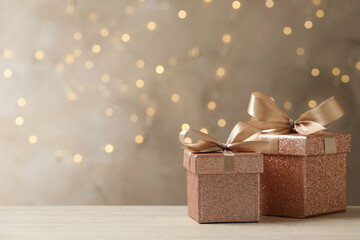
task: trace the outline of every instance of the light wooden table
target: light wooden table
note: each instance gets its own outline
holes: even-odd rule
[[[185,206],[2,206],[0,210],[0,239],[20,239],[24,240],[33,239],[88,239],[164,239],[168,240],[181,239],[284,239],[288,240],[303,239],[324,239],[328,240],[335,239],[360,239],[360,207],[348,207],[347,213],[340,213],[306,219],[298,219],[262,216],[259,223],[199,224],[187,216],[187,210]]]

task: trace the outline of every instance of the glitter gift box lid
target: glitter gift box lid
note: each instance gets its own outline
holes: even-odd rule
[[[289,134],[279,135],[279,155],[296,155],[300,156],[317,155],[321,155],[325,154],[325,150],[324,139],[323,135],[319,134],[303,135],[295,133],[293,134]],[[350,152],[351,148],[351,134],[347,133],[332,133],[335,137],[336,147],[337,153],[343,153]]]
[[[224,174],[224,157],[223,153],[219,152],[207,153],[193,153],[188,150],[184,150],[184,155],[183,166],[187,169],[197,174]],[[234,173],[263,173],[263,155],[259,153],[251,152],[235,152]]]

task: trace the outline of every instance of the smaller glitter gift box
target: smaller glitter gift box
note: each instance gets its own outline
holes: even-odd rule
[[[199,131],[191,129],[180,132],[180,139],[185,147],[183,165],[187,170],[187,185],[188,215],[200,223],[223,222],[257,222],[259,219],[259,193],[260,175],[263,171],[263,155],[253,152],[263,148],[268,142],[258,142],[250,140],[259,136],[260,131],[245,124],[240,121],[234,128],[228,140],[225,144],[210,136]],[[184,139],[186,132],[191,130],[193,131],[204,140],[193,144],[185,144]]]
[[[251,116],[255,117],[260,121],[248,123],[262,129],[263,133],[258,139],[269,141],[267,148],[263,150],[264,156],[264,172],[261,176],[260,205],[261,214],[268,215],[304,218],[342,211],[346,211],[346,154],[351,150],[351,135],[346,133],[333,133],[323,132],[324,126],[342,116],[345,113],[334,97],[328,99],[315,108],[304,113],[295,121],[289,119],[287,115],[278,108],[272,99],[262,93],[256,92],[252,94],[248,111]]]
[[[184,167],[187,168],[187,189],[188,215],[200,223],[221,222],[257,222],[259,219],[259,193],[260,175],[263,171],[263,158],[261,154],[255,153],[235,153],[235,171],[232,175],[224,173],[224,157],[222,153],[192,153],[185,149],[184,154]]]

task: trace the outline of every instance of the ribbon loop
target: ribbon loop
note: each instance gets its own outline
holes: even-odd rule
[[[289,118],[286,113],[285,113],[274,103],[273,99],[272,99],[265,94],[260,92],[253,92],[251,95],[250,102],[248,108],[248,112],[251,116],[255,117],[260,121],[272,122],[285,123],[287,124],[289,122]]]
[[[338,119],[343,116],[345,112],[335,98],[336,97],[330,97],[316,107],[302,114],[298,119],[294,121],[276,105],[272,99],[265,94],[258,92],[253,92],[251,96],[248,108],[248,113],[259,120],[259,123],[251,122],[250,125],[258,127],[264,131],[261,133],[285,134],[294,131],[304,135],[307,135],[327,129],[324,126]]]
[[[264,141],[252,141],[261,134],[261,130],[254,127],[240,120],[234,127],[229,136],[226,143],[222,143],[216,138],[197,130],[193,129],[189,129],[181,131],[179,135],[180,142],[181,142],[185,149],[187,149],[193,152],[217,152],[222,151],[225,157],[224,164],[224,173],[230,173],[234,172],[234,166],[235,154],[232,152],[255,151],[259,151],[265,148],[268,142]],[[194,133],[203,140],[199,142],[195,143],[185,143],[185,135],[190,131]]]

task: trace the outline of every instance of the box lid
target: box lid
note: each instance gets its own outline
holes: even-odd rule
[[[302,156],[313,155],[321,155],[325,154],[325,145],[324,136],[320,134],[303,135],[296,133],[291,134],[278,135],[278,138],[279,145],[278,146],[278,154],[283,155],[298,155]],[[331,133],[334,134],[336,147],[336,153],[345,153],[350,152],[351,148],[351,134],[347,133]],[[260,135],[259,139],[265,140],[267,135]],[[262,152],[266,153],[266,149]]]
[[[183,165],[188,170],[198,174],[224,174],[224,154],[220,152],[206,153],[194,153],[188,150],[184,150],[184,154]],[[259,153],[249,152],[235,152],[234,169],[234,173],[263,173],[263,155]]]

